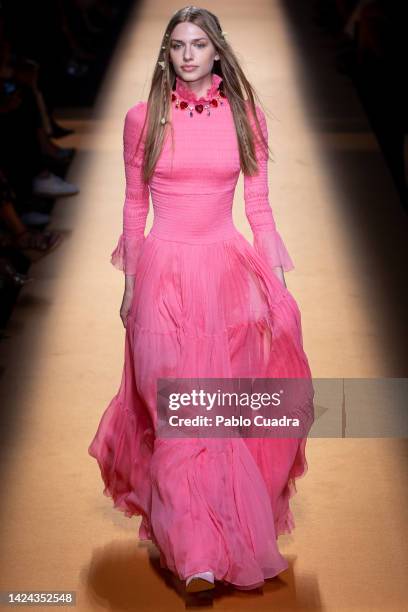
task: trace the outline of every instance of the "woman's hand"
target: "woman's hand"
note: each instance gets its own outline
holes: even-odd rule
[[[133,296],[133,289],[132,291],[128,290],[125,289],[124,293],[120,310],[120,316],[124,327],[126,328],[127,322],[128,313],[129,313],[131,307]]]
[[[121,306],[120,311],[120,316],[123,324],[126,329],[128,314],[130,310],[133,298],[134,285],[135,281],[135,276],[126,274],[125,279],[125,288]]]
[[[283,270],[281,266],[277,266],[279,267],[274,267],[273,270],[274,273],[278,278],[284,287],[287,288]]]

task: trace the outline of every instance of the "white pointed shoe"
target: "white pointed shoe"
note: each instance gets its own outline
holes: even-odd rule
[[[214,575],[210,570],[205,572],[197,573],[189,577],[186,581],[186,591],[190,593],[195,592],[203,591],[215,588],[214,581]]]

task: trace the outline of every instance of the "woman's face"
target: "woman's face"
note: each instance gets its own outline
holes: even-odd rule
[[[219,59],[219,56],[213,44],[204,31],[198,26],[190,22],[178,23],[174,28],[170,37],[170,59],[177,75],[183,80],[192,82],[201,79],[206,76],[212,71],[214,60]],[[189,65],[193,68],[188,70]]]

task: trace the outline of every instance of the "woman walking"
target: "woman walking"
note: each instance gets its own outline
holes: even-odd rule
[[[126,330],[124,364],[120,388],[104,412],[88,453],[98,461],[105,486],[104,491],[127,516],[142,515],[139,538],[152,540],[160,551],[161,564],[186,582],[187,592],[213,588],[216,579],[243,589],[256,588],[289,566],[277,548],[277,535],[291,532],[295,524],[288,502],[296,490],[294,481],[308,469],[305,454],[306,438],[159,438],[157,434],[157,379],[162,378],[312,378],[303,346],[300,313],[295,300],[286,287],[284,273],[295,267],[276,227],[268,198],[268,135],[265,114],[254,101],[254,93],[216,17],[206,10],[188,6],[175,13],[166,27],[147,102],[139,100],[126,114],[123,137],[126,186],[122,233],[110,261],[125,274],[125,289],[120,314]],[[245,211],[255,239],[252,246],[235,227],[232,218],[233,193],[241,170],[244,174]],[[154,212],[153,226],[145,238],[144,232],[151,194]],[[310,415],[313,409],[308,402],[304,413]]]

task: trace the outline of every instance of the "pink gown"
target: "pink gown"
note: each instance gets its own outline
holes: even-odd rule
[[[279,439],[261,438],[167,439],[156,437],[156,378],[312,377],[303,347],[300,311],[292,295],[274,274],[271,267],[281,265],[286,272],[295,267],[276,228],[268,197],[267,160],[257,141],[258,175],[244,177],[245,211],[253,233],[253,245],[233,226],[232,211],[234,192],[240,172],[238,145],[232,113],[226,97],[221,104],[209,113],[172,108],[175,147],[173,152],[169,134],[148,187],[141,180],[142,147],[135,158],[134,153],[148,105],[142,100],[127,111],[124,126],[124,156],[126,183],[122,233],[110,260],[115,267],[135,277],[134,295],[126,327],[123,372],[119,389],[104,412],[88,451],[98,462],[105,487],[103,491],[126,516],[141,515],[139,538],[152,540],[160,552],[160,562],[182,580],[195,573],[210,570],[216,578],[242,589],[254,589],[289,567],[277,547],[277,536],[291,532],[295,522],[288,502],[296,491],[295,480],[306,473],[305,438]],[[176,95],[190,103],[202,103],[176,77]],[[150,232],[144,236],[150,193],[155,217]],[[216,94],[221,78],[213,72],[212,85],[204,99],[209,100]],[[268,137],[266,119],[259,105],[257,111],[264,135]]]

